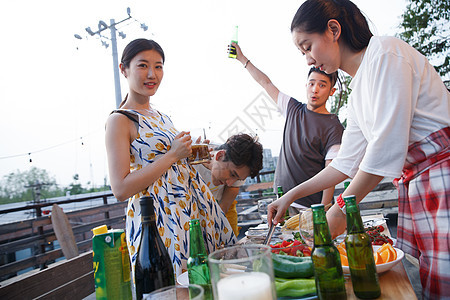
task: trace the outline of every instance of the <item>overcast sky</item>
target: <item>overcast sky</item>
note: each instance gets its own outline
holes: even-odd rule
[[[274,109],[263,90],[253,80],[240,63],[227,57],[227,45],[231,39],[233,25],[239,25],[239,43],[247,57],[270,77],[279,89],[301,101],[305,101],[305,82],[308,69],[304,58],[294,47],[289,28],[294,14],[303,1],[244,0],[240,1],[185,1],[121,1],[117,0],[87,1],[47,1],[18,0],[0,2],[0,14],[2,71],[0,75],[0,179],[10,172],[27,170],[32,166],[44,169],[62,185],[71,183],[74,174],[78,174],[82,183],[101,185],[108,172],[104,143],[104,126],[108,115],[115,107],[112,51],[103,46],[98,36],[90,37],[84,29],[89,26],[96,32],[100,19],[109,25],[112,18],[117,22],[127,17],[126,8],[130,7],[133,19],[118,25],[118,29],[127,35],[125,39],[118,37],[119,60],[125,45],[136,37],[154,38],[163,48],[166,54],[165,75],[158,92],[151,100],[153,106],[170,116],[178,130],[205,130],[208,138],[220,143],[236,130],[243,130],[259,135],[264,147],[272,150],[274,157],[279,153],[284,121]],[[356,4],[362,9],[372,22],[372,31],[378,35],[394,35],[406,4],[404,0],[355,0]],[[122,98],[128,90],[127,82],[121,77]],[[143,22],[150,28],[144,32],[140,26]],[[107,37],[111,37],[109,29],[102,32]],[[82,40],[75,39],[74,34],[82,36]]]

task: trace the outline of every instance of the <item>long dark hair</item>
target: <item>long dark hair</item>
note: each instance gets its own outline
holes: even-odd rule
[[[291,32],[298,30],[308,33],[324,33],[327,27],[327,24],[330,19],[335,19],[340,23],[342,30],[341,36],[345,43],[353,50],[357,52],[365,48],[369,43],[370,39],[373,35],[366,19],[358,7],[352,2],[348,0],[306,0],[297,11],[291,23]]]
[[[125,68],[129,68],[131,60],[139,53],[143,51],[150,50],[155,50],[161,55],[163,63],[165,62],[165,57],[164,52],[162,48],[158,43],[153,40],[146,39],[140,38],[142,39],[136,39],[132,41],[124,48],[121,60],[121,62]],[[125,103],[127,99],[128,95],[127,95],[118,107],[122,107]]]

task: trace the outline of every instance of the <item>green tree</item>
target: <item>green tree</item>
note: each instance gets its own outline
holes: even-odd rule
[[[58,190],[56,184],[56,180],[48,174],[46,170],[33,167],[27,171],[22,171],[18,170],[9,174],[4,176],[1,182],[0,191],[0,199],[1,203],[5,203],[26,201],[30,201],[34,199],[33,189],[29,187],[38,184],[42,184],[41,189],[41,196],[44,198],[58,194]]]
[[[342,76],[340,75],[339,81],[338,85],[339,87],[336,92],[332,98],[331,104],[330,113],[336,114],[339,116],[340,109],[346,107],[348,102],[348,98],[351,91],[349,88],[349,85],[352,79],[352,77],[348,75]],[[341,122],[342,123],[345,128],[346,126],[346,119]]]
[[[427,57],[434,66],[438,73],[443,77],[450,75],[450,0],[409,0],[405,13],[401,15],[403,19],[399,27],[404,31],[397,35]]]
[[[59,187],[56,182],[56,180],[45,170],[34,167],[27,171],[22,171],[18,170],[9,174],[4,176],[0,182],[0,204],[13,203],[18,202],[31,201],[35,199],[35,194],[36,188],[32,186],[40,185],[40,199],[46,199],[61,196],[65,196],[68,191],[72,195],[110,190],[110,187],[106,183],[106,177],[104,186],[87,188],[83,187],[79,182],[79,175],[74,173],[73,182],[66,187]]]
[[[74,182],[70,184],[68,189],[66,190],[70,191],[71,196],[72,195],[81,194],[86,192],[86,188],[85,190],[78,181],[79,180],[79,176],[78,174],[74,174],[73,178]]]

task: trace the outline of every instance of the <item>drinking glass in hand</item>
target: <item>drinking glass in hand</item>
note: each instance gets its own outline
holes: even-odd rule
[[[208,148],[208,144],[194,144],[190,147],[192,148],[192,153],[188,158],[188,160],[191,165],[209,162],[211,158],[210,153]]]
[[[192,165],[210,162],[211,156],[209,150],[208,140],[206,140],[206,134],[204,129],[197,128],[189,130],[190,132],[192,143],[191,150],[192,148],[192,154],[188,158],[188,162]],[[203,143],[202,141],[203,138]]]

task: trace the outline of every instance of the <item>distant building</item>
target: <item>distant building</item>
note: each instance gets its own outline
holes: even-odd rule
[[[272,173],[261,175],[259,176],[261,182],[270,182],[274,180],[274,172],[277,164],[278,158],[279,157],[273,157],[270,149],[263,149],[263,169],[259,172],[261,173],[268,172],[272,171]],[[253,178],[248,177],[245,182],[246,185],[253,184],[257,183],[257,177]]]

